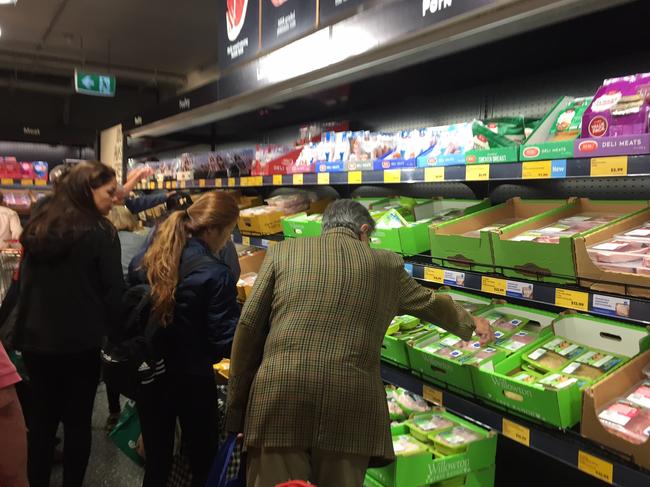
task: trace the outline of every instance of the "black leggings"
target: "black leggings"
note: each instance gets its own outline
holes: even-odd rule
[[[60,421],[64,426],[64,487],[81,487],[89,459],[92,439],[91,424],[94,400],[100,374],[100,355],[98,349],[88,352],[73,354],[58,355],[24,352],[23,356],[30,379],[33,401],[28,450],[28,472],[31,487],[48,487],[52,466],[56,434]]]
[[[180,376],[171,376],[167,375],[158,379],[154,384],[144,387],[136,404],[141,424],[146,460],[143,487],[157,487],[167,485],[167,480],[171,469],[176,421],[178,417],[181,426],[183,438],[188,444],[193,487],[203,487],[218,448],[218,417],[217,392],[214,377]]]

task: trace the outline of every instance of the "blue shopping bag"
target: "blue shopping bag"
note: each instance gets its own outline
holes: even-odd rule
[[[245,487],[244,473],[245,465],[240,465],[239,472],[236,479],[228,480],[227,478],[228,468],[237,444],[237,436],[234,434],[229,434],[217,455],[213,464],[205,487]]]

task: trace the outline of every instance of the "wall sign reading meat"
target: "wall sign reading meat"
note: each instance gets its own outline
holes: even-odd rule
[[[218,33],[219,55],[218,59],[220,68],[224,69],[234,64],[248,60],[256,56],[259,50],[259,0],[218,0]]]
[[[266,50],[271,49],[302,36],[316,27],[317,11],[317,0],[262,0],[262,49]]]

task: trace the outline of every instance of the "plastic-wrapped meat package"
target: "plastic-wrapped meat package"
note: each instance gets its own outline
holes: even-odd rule
[[[402,435],[397,437],[393,437],[393,446],[395,455],[399,456],[410,455],[420,453],[427,450],[423,445],[413,438],[407,435]]]
[[[456,423],[437,413],[418,415],[412,418],[413,424],[419,429],[425,432],[430,432],[438,431],[453,427]]]
[[[512,241],[529,241],[538,243],[559,244],[561,237],[571,237],[577,234],[594,228],[613,220],[615,216],[605,216],[599,215],[595,216],[591,216],[587,214],[583,214],[562,219],[550,225],[524,232],[511,238]]]
[[[499,330],[507,334],[512,333],[516,330],[524,326],[526,322],[520,318],[515,316],[498,313],[491,313],[484,317],[490,324],[494,329]]]
[[[579,382],[578,378],[566,375],[560,374],[550,374],[537,381],[541,384],[553,389],[563,389]]]
[[[650,381],[645,381],[634,389],[627,397],[626,400],[630,402],[637,406],[645,408],[650,410]]]
[[[260,206],[241,210],[240,212],[240,216],[256,216],[265,214],[269,214],[278,212],[278,208],[267,206]]]
[[[612,433],[634,444],[640,444],[646,442],[650,436],[650,410],[644,409],[621,400],[610,405],[601,411],[598,417],[602,425]]]
[[[469,365],[479,365],[488,360],[492,359],[497,352],[498,354],[498,350],[492,347],[482,347],[472,355],[462,359],[462,363]]]
[[[510,337],[501,340],[496,343],[500,347],[513,352],[517,351],[532,343],[538,338],[538,334],[529,331],[521,330]]]
[[[273,207],[287,215],[289,215],[305,211],[309,208],[310,200],[308,194],[303,192],[297,193],[286,195],[280,195],[267,199],[266,202],[269,206]]]
[[[469,444],[482,438],[480,434],[462,426],[458,426],[440,433],[433,438],[434,445],[436,446],[436,450],[443,454],[451,454],[460,453],[466,449]]]

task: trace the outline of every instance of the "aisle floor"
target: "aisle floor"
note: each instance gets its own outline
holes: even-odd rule
[[[104,429],[105,422],[108,415],[108,406],[104,383],[98,387],[93,416],[93,439],[91,456],[85,480],[84,487],[138,487],[142,486],[143,469],[132,461],[116,447],[108,437]],[[54,467],[51,480],[51,487],[59,487],[62,482],[62,466],[59,464]],[[124,405],[124,397],[121,404]]]

